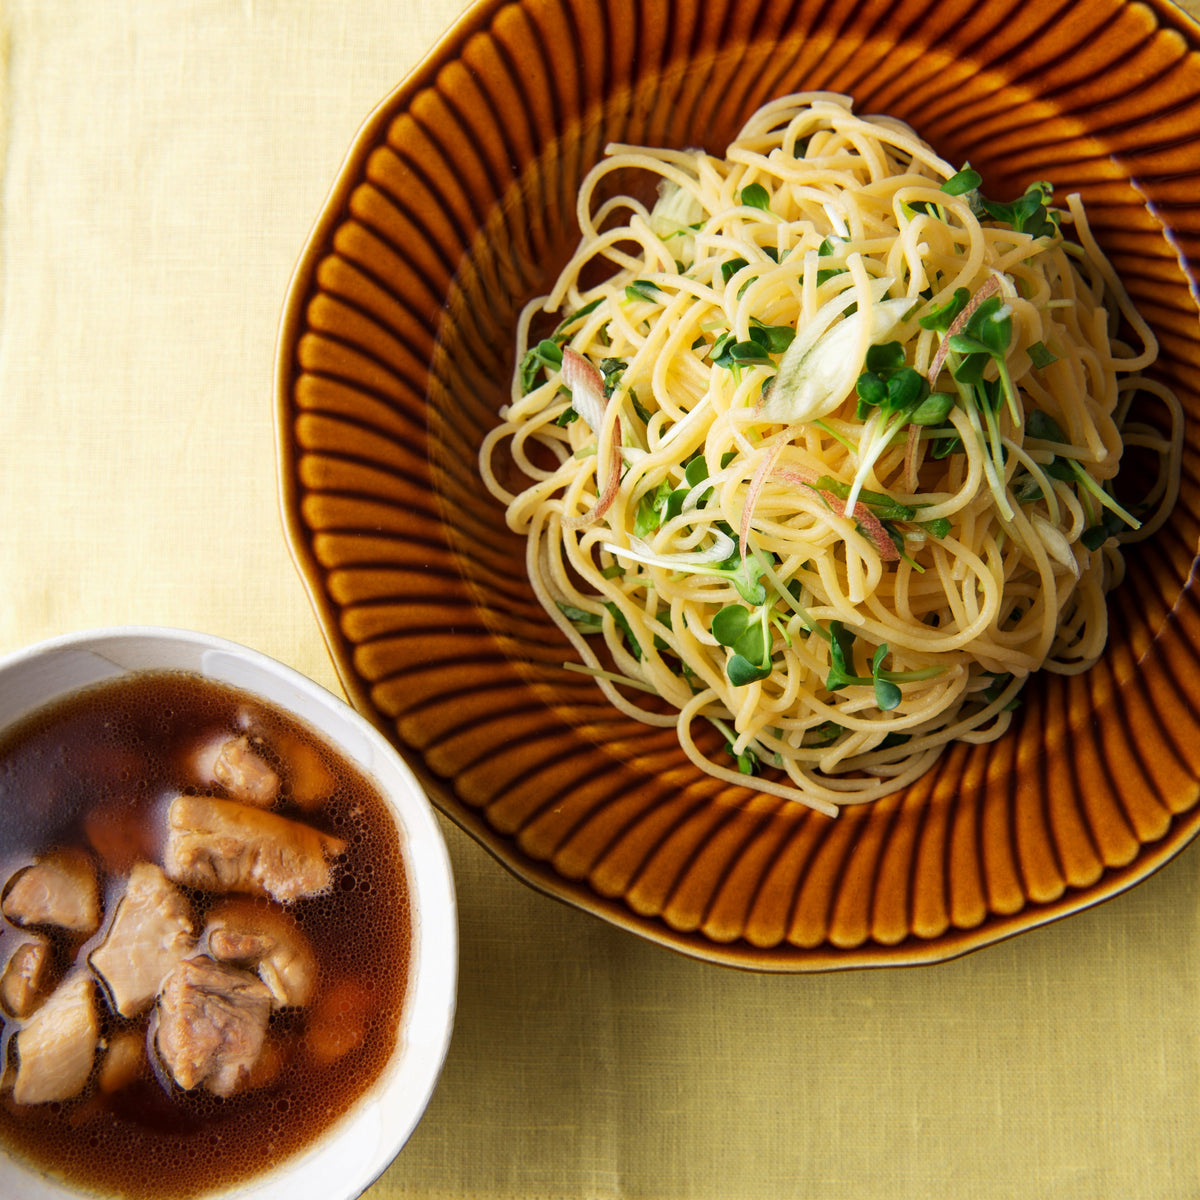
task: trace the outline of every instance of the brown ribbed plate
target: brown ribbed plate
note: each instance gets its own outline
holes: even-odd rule
[[[1200,30],[1171,6],[1099,0],[908,0],[791,4],[762,0],[491,0],[471,8],[425,61],[370,117],[354,144],[296,271],[282,325],[276,381],[282,504],[289,540],[350,699],[390,735],[446,813],[527,882],[659,943],[708,960],[776,972],[930,962],[980,947],[1108,898],[1142,879],[1189,843],[1200,825],[1200,614],[1193,580],[1200,537],[1200,321]],[[553,279],[573,246],[575,188],[610,140],[721,151],[752,110],[782,92],[814,89],[849,93],[858,109],[906,119],[950,161],[971,161],[991,195],[1016,194],[1035,178],[1083,195],[1095,231],[1163,345],[1162,373],[1181,395],[1189,418],[1182,498],[1169,525],[1133,555],[1128,579],[1111,598],[1112,634],[1104,660],[1084,677],[1039,679],[1008,736],[989,746],[954,748],[909,791],[830,819],[699,776],[666,731],[642,727],[610,708],[588,680],[560,669],[569,648],[536,603],[524,576],[523,547],[475,476],[476,449],[508,392],[518,308]]]

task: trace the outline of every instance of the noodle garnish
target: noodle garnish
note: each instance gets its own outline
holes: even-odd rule
[[[615,145],[585,179],[577,202],[582,242],[550,292],[526,307],[510,403],[480,452],[481,475],[529,543],[527,562],[535,591],[607,698],[625,714],[655,726],[674,725],[687,758],[711,775],[830,812],[907,787],[955,740],[986,742],[1004,734],[1027,678],[1039,670],[1076,674],[1097,661],[1107,638],[1106,592],[1123,578],[1122,544],[1151,534],[1167,516],[1178,490],[1183,414],[1174,394],[1149,374],[1158,346],[1096,244],[1077,196],[1055,208],[1051,184],[1037,181],[1012,203],[989,200],[970,166],[955,170],[897,121],[857,117],[846,99],[824,93],[783,97],[755,113],[722,157]],[[1116,499],[1113,483],[1126,445],[1158,467],[1139,505]],[[629,194],[593,203],[604,176],[633,169],[658,177],[658,201],[649,207]],[[513,495],[500,484],[491,462],[507,445],[530,484]],[[566,313],[546,339],[530,335],[541,313]]]

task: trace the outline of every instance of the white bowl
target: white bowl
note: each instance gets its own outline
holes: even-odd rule
[[[415,1129],[434,1090],[449,1045],[455,1008],[458,954],[456,901],[447,850],[435,815],[416,777],[378,730],[344,702],[294,670],[252,649],[204,634],[167,628],[129,626],[91,630],[46,641],[0,658],[0,731],[24,716],[85,686],[142,670],[184,670],[249,692],[319,731],[379,787],[398,825],[412,902],[412,956],[401,1027],[391,1060],[374,1086],[317,1141],[270,1172],[204,1196],[208,1200],[235,1194],[242,1200],[348,1200],[361,1194],[389,1165]],[[32,1200],[60,1200],[80,1194],[0,1149],[0,1195]]]

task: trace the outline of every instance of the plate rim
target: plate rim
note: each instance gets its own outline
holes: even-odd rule
[[[330,248],[333,235],[346,218],[348,198],[361,179],[366,155],[386,129],[460,52],[470,38],[491,25],[504,8],[524,9],[531,0],[475,0],[360,123],[335,173],[288,280],[276,336],[274,356],[274,423],[278,505],[288,550],[312,607],[336,673],[353,707],[379,729],[420,780],[439,812],[522,884],[548,898],[686,958],[738,970],[766,974],[800,974],[931,965],[948,962],[1111,901],[1159,872],[1200,835],[1200,803],[1172,815],[1162,836],[1141,842],[1131,863],[1105,868],[1097,881],[1082,887],[1069,885],[1055,900],[1039,901],[1026,896],[1020,909],[1007,915],[988,911],[978,925],[966,928],[950,923],[943,932],[926,938],[912,932],[894,945],[867,938],[858,946],[840,947],[826,941],[811,950],[786,943],[760,949],[742,937],[728,943],[672,926],[663,915],[640,915],[627,903],[558,873],[551,864],[522,853],[515,840],[490,827],[483,814],[455,797],[450,786],[427,767],[420,752],[403,744],[393,725],[375,706],[368,686],[353,666],[354,645],[340,628],[337,605],[321,585],[322,568],[315,555],[300,512],[299,452],[290,427],[294,415],[293,388],[300,371],[295,356],[318,264]],[[1179,32],[1192,52],[1200,53],[1200,20],[1169,0],[1117,0],[1116,6],[1148,8],[1159,26]],[[1200,566],[1199,552],[1193,558],[1192,577]],[[1187,276],[1194,296],[1200,282]]]

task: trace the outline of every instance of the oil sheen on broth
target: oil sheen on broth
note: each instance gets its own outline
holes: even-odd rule
[[[193,1196],[255,1176],[312,1142],[371,1086],[390,1057],[407,984],[410,929],[409,899],[398,834],[376,787],[314,734],[244,693],[189,674],[149,672],[101,684],[36,714],[0,736],[0,1067],[0,1141],[8,1151],[76,1185],[132,1200]]]

